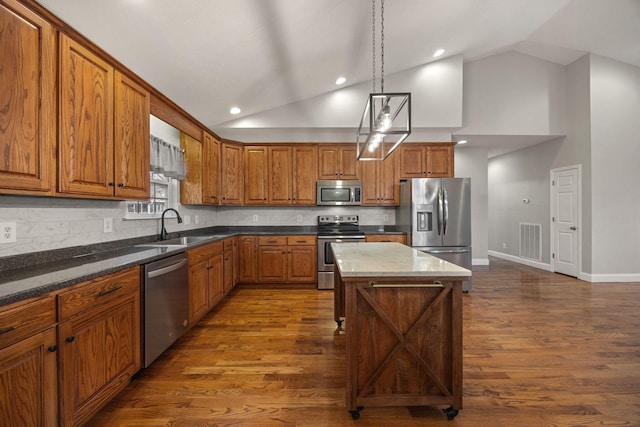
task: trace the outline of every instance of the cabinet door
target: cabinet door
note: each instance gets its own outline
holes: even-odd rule
[[[339,174],[340,150],[338,146],[320,146],[318,150],[318,159],[319,179],[339,179]]]
[[[268,176],[269,180],[268,205],[292,205],[292,184],[291,180],[292,172],[292,151],[290,147],[282,146],[268,147]]]
[[[8,426],[15,426],[52,427],[58,425],[57,406],[58,400],[57,396],[56,339],[55,329],[52,328],[0,350],[0,417],[0,424]]]
[[[251,236],[242,236],[239,240],[239,254],[238,258],[239,264],[239,282],[253,283],[257,281],[257,245],[255,237]]]
[[[317,245],[311,246],[289,246],[288,251],[288,281],[290,282],[311,283],[316,281],[317,273]]]
[[[241,205],[243,200],[243,184],[242,161],[242,146],[237,144],[223,143],[221,155],[221,191],[222,199],[221,203],[224,205]]]
[[[380,196],[379,195],[379,161],[362,161],[360,165],[360,174],[362,181],[362,190],[361,195],[362,205],[378,205]]]
[[[315,146],[300,147],[294,146],[292,153],[293,174],[292,179],[292,202],[296,205],[302,205],[315,206],[317,201],[316,196],[316,182],[318,178],[318,152]]]
[[[180,204],[202,204],[202,199],[203,189],[202,182],[203,160],[203,151],[201,142],[185,133],[181,131],[180,138],[181,147],[184,151],[184,155],[186,171],[185,179],[180,181]]]
[[[453,153],[454,149],[453,145],[446,145],[442,146],[438,145],[439,146],[428,146],[426,149],[427,177],[454,177],[454,155]]]
[[[394,206],[399,205],[399,183],[398,172],[397,151],[394,151],[387,159],[379,163],[379,204],[386,206]]]
[[[209,306],[209,296],[208,292],[209,284],[209,262],[207,258],[192,264],[190,259],[189,274],[189,324],[192,326],[207,313]]]
[[[203,189],[202,200],[203,204],[218,205],[220,202],[220,142],[211,135],[204,131],[203,136]]]
[[[287,246],[259,246],[258,251],[258,263],[259,267],[258,274],[258,282],[285,282],[287,277],[287,269],[286,256]]]
[[[116,70],[115,75],[115,166],[115,197],[122,198],[144,200],[149,198],[150,182],[150,144],[149,140],[150,130],[150,95],[148,91]]]
[[[268,157],[267,146],[248,146],[244,148],[244,173],[245,177],[244,182],[245,186],[244,191],[244,201],[245,205],[263,205],[267,204],[268,169],[267,165]]]
[[[349,180],[353,180],[358,179],[358,169],[357,150],[354,143],[354,146],[341,147],[340,152],[340,163],[339,167],[340,173],[340,179]]]
[[[209,259],[208,270],[208,293],[209,297],[208,306],[208,310],[215,306],[218,302],[222,300],[225,294],[223,272],[223,254],[218,254]]]
[[[115,184],[113,166],[114,158],[113,119],[113,92],[114,70],[108,63],[65,35],[60,36],[60,100],[59,123],[60,137],[58,143],[58,183],[60,192],[91,196],[109,197],[114,195]]]
[[[97,311],[90,311],[59,324],[59,354],[60,360],[59,373],[61,396],[61,425],[81,425],[129,383],[131,377],[140,367],[140,295],[136,293],[116,304],[108,305]]]
[[[399,147],[400,152],[399,167],[400,179],[404,179],[426,177],[425,151],[422,145],[414,144],[406,144]]]
[[[8,0],[0,4],[0,56],[2,63],[0,67],[0,114],[1,118],[0,146],[0,193],[19,193],[52,194],[55,174],[55,159],[53,152],[55,145],[55,92],[56,85],[55,60],[55,39],[54,32],[50,24],[14,0]]]

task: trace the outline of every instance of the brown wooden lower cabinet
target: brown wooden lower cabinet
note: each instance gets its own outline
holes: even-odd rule
[[[256,283],[258,274],[257,263],[257,236],[240,236],[238,246],[239,251],[238,264],[239,282],[246,283]]]
[[[317,279],[317,240],[315,235],[285,236],[280,235],[276,236],[257,236],[257,281],[268,283],[314,283]]]
[[[403,234],[376,234],[372,235],[368,234],[364,236],[366,242],[397,242],[402,244],[406,244],[406,236]]]
[[[58,418],[57,377],[57,362],[55,296],[17,303],[7,307],[2,307],[0,314],[0,424],[8,426],[56,426]]]
[[[224,297],[223,266],[223,242],[216,242],[203,246],[188,251],[189,271],[189,326],[192,327],[199,320],[214,306]]]
[[[60,395],[60,424],[64,426],[79,425],[85,422],[112,398],[129,384],[131,376],[141,368],[140,315],[140,267],[134,267],[123,271],[105,276],[76,285],[58,295],[58,309],[59,319],[58,332],[59,366],[58,376]]]
[[[224,295],[228,294],[231,290],[238,282],[238,248],[237,237],[231,237],[223,240],[223,273]]]

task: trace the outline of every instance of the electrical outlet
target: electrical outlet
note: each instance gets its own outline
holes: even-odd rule
[[[183,220],[185,225],[190,225],[191,221],[191,219],[189,215],[184,215]]]
[[[103,223],[103,229],[104,233],[109,233],[113,232],[113,219],[109,217],[105,217]]]
[[[506,249],[507,248],[507,244],[505,243],[503,243],[503,249]]]
[[[200,220],[199,222],[199,215],[195,215],[194,218],[194,222],[196,225],[199,224]]]
[[[384,222],[388,222],[389,220],[389,216],[388,214],[384,214],[383,216],[383,220]]]
[[[0,224],[0,244],[9,243],[13,243],[17,241],[16,222],[4,222]]]
[[[257,222],[258,220],[258,215],[253,215],[252,220],[254,221],[252,222]]]
[[[302,215],[297,215],[296,220],[299,223],[303,222],[302,221]]]

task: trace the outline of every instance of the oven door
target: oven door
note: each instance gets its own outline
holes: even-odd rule
[[[317,236],[318,248],[317,252],[318,256],[318,289],[334,289],[334,262],[333,255],[330,244],[332,243],[365,241],[364,236],[352,236],[336,238],[337,237],[329,237]]]

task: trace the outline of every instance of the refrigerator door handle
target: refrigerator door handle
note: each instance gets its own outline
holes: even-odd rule
[[[448,194],[446,190],[443,190],[443,202],[444,200],[443,207],[443,235],[446,235],[447,231],[449,209],[448,208]]]
[[[442,189],[438,189],[438,219],[437,217],[438,223],[438,235],[442,235],[442,229],[444,217],[444,212],[443,193]]]

